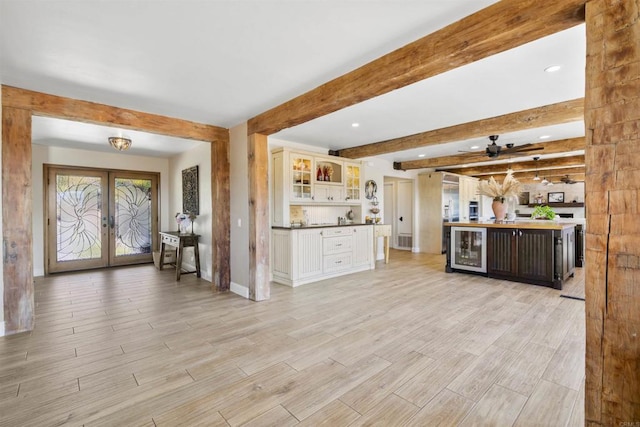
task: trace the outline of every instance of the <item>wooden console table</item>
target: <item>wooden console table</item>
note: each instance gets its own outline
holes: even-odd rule
[[[186,271],[185,274],[196,273],[197,277],[201,277],[199,253],[198,241],[199,235],[195,234],[182,234],[178,232],[159,232],[161,239],[160,264],[158,269],[163,270],[163,262],[165,254],[165,245],[175,247],[177,251],[176,256],[176,280],[179,281],[181,276],[183,253],[183,249],[186,247],[194,247],[194,254],[196,270],[194,271]]]

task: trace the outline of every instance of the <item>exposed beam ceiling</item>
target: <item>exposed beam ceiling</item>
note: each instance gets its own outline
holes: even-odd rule
[[[473,163],[481,163],[490,160],[496,160],[497,158],[490,159],[485,155],[480,155],[476,153],[465,154],[401,162],[394,164],[394,168],[400,170],[405,170],[427,168],[435,168]],[[534,151],[527,156],[532,156],[546,154],[553,154],[584,150],[585,148],[585,137],[580,137],[557,141],[531,144],[531,149],[540,148],[544,150]],[[513,157],[508,155],[503,155],[498,157],[506,158]]]
[[[541,2],[533,0],[503,0],[390,53],[250,119],[248,123],[248,133],[272,134],[286,128],[291,127],[425,79],[575,26],[584,22],[584,0],[566,0],[559,2]]]
[[[572,122],[582,120],[584,116],[584,98],[572,100],[485,119],[475,121],[398,138],[339,150],[334,154],[349,158],[359,158],[373,156],[421,147],[440,144],[496,134],[500,134]]]
[[[526,161],[508,164],[514,172],[542,170],[549,169],[570,167],[585,166],[585,155],[578,155],[576,156],[564,157],[535,161],[530,158]],[[440,169],[444,171],[464,175],[475,176],[492,174],[498,172],[504,171],[506,165],[498,165],[480,166],[464,168],[446,169]]]
[[[571,176],[575,175],[580,174],[584,175],[585,171],[585,166],[576,166],[578,167],[573,167],[553,169],[547,169],[542,171],[538,171],[537,173],[540,178],[549,177],[555,177],[568,175]],[[519,180],[522,179],[530,179],[536,176],[536,171],[525,171],[521,172],[516,172],[512,175]],[[505,171],[503,170],[491,175],[496,179],[503,179],[506,175]],[[489,175],[480,175],[477,177],[484,179],[488,177]]]

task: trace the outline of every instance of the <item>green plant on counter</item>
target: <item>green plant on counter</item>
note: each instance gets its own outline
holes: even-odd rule
[[[534,219],[539,218],[552,220],[555,218],[556,214],[549,206],[545,205],[540,205],[535,207],[531,215],[531,218]]]

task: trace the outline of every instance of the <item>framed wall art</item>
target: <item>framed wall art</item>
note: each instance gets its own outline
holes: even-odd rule
[[[199,216],[199,192],[198,169],[197,165],[182,171],[182,186],[183,208],[183,213],[191,213]]]
[[[564,201],[564,192],[549,192],[548,195],[548,203],[563,203]]]

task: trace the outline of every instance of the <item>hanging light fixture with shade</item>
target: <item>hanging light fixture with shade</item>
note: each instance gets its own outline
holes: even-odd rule
[[[541,182],[541,184],[546,185],[550,182],[545,178],[543,178]]]
[[[109,137],[108,140],[111,146],[115,149],[119,151],[124,151],[129,149],[132,143],[131,139],[122,137]]]
[[[541,157],[537,156],[533,158],[533,159],[536,164],[536,170],[535,177],[532,179],[535,181],[539,181],[540,179],[540,178],[538,174],[537,167],[537,162],[540,158]]]

